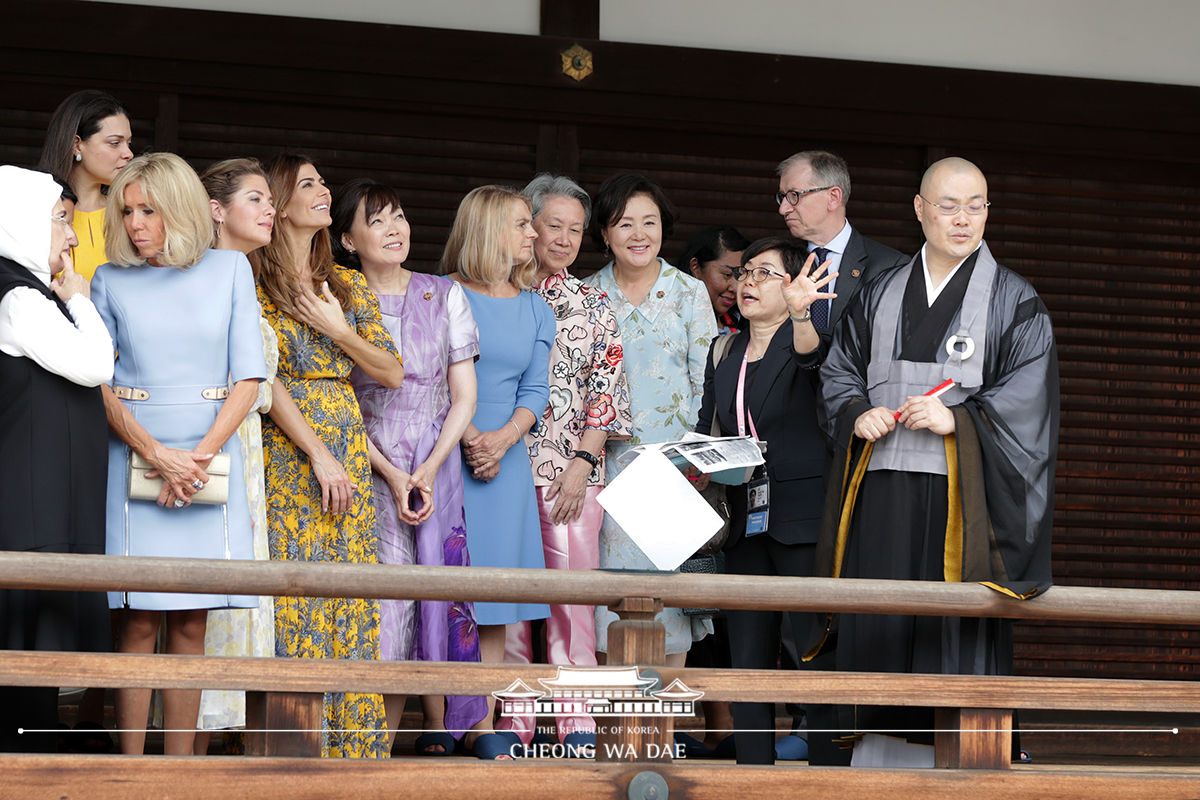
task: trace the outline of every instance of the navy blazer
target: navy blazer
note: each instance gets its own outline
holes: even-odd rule
[[[894,267],[908,265],[911,257],[866,237],[852,226],[850,237],[841,260],[835,286],[837,296],[832,303],[830,317],[830,330],[834,329],[842,314],[861,286],[877,275]]]
[[[753,383],[747,386],[745,404],[753,418],[759,438],[767,443],[766,471],[770,481],[769,523],[766,535],[784,544],[816,543],[823,510],[826,443],[817,421],[819,367],[828,348],[827,336],[815,352],[797,355],[792,348],[792,323],[786,320],[775,334],[757,368]],[[735,403],[738,375],[749,340],[748,329],[735,337],[720,365],[713,371],[711,348],[705,374],[704,393],[696,431],[709,434],[715,409],[721,435],[737,435]],[[747,512],[747,491],[745,485],[728,487],[732,524],[727,549],[743,539]]]

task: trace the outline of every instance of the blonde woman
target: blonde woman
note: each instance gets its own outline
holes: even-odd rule
[[[544,568],[539,518],[525,436],[546,410],[549,396],[548,375],[549,352],[556,332],[555,316],[545,301],[531,291],[537,270],[533,252],[534,231],[529,199],[513,188],[486,185],[470,192],[461,202],[441,261],[442,269],[463,286],[479,331],[480,355],[475,367],[478,386],[476,413],[463,438],[464,501],[468,549],[474,566]],[[503,662],[506,624],[549,617],[549,606],[541,603],[475,603],[482,662]],[[492,733],[490,708],[487,716],[466,739],[467,745],[482,759],[507,758],[511,747],[520,742],[513,733]]]
[[[109,191],[105,238],[109,262],[99,267],[92,283],[92,298],[117,347],[113,386],[102,388],[111,433],[107,498],[107,553],[117,555],[252,559],[251,532],[237,428],[251,408],[267,372],[259,332],[259,310],[249,264],[241,253],[209,249],[214,237],[207,195],[194,171],[178,155],[159,153],[137,158],[122,170]],[[167,653],[202,655],[208,608],[256,607],[258,598],[212,594],[109,592],[109,607],[123,610],[119,646],[121,652],[153,652],[160,621],[165,611]],[[192,754],[200,693],[197,689],[164,691],[165,753],[178,755]],[[149,689],[119,689],[116,709],[123,753],[142,753],[150,698]],[[130,451],[142,457],[164,480],[157,502],[128,498]],[[192,497],[211,480],[206,470],[218,452],[230,453],[228,502],[221,504],[192,504]]]

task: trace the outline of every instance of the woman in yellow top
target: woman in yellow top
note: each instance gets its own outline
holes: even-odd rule
[[[72,251],[75,270],[90,281],[96,267],[105,262],[104,222],[107,189],[127,163],[133,158],[130,121],[125,110],[117,100],[107,93],[96,90],[82,90],[71,95],[60,104],[51,118],[38,166],[68,183],[77,197],[72,225],[79,243]]]

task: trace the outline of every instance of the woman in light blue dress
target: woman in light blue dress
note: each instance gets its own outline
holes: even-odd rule
[[[92,284],[92,298],[117,347],[113,386],[103,388],[111,435],[106,515],[108,555],[234,559],[253,559],[251,529],[237,428],[257,398],[258,384],[267,376],[251,267],[241,252],[209,250],[213,235],[208,196],[195,173],[180,157],[160,152],[135,159],[122,171],[110,190],[106,222],[106,247],[110,262],[98,268]],[[124,610],[119,641],[121,652],[152,652],[163,611],[167,614],[167,652],[203,655],[207,609],[257,606],[257,597],[139,592],[110,592],[109,607]],[[165,753],[192,754],[200,691],[169,690],[164,692]],[[119,689],[117,711],[123,753],[142,753],[150,695],[149,689]],[[144,458],[165,480],[157,501],[128,499],[130,449]],[[192,504],[192,498],[211,478],[205,471],[218,451],[230,453],[229,497],[225,504]]]
[[[691,429],[699,409],[709,344],[718,332],[706,285],[657,257],[664,237],[670,234],[675,218],[674,208],[658,185],[636,173],[618,173],[604,182],[595,197],[591,233],[598,248],[612,255],[610,263],[584,281],[607,292],[622,334],[633,421],[633,438],[608,443],[607,476],[609,486],[627,462],[629,450],[637,445],[678,439]],[[679,608],[666,608],[656,617],[666,628],[667,666],[682,666],[692,642],[712,632],[711,618],[686,616]],[[607,513],[599,536],[601,568],[657,569]],[[605,607],[597,607],[597,651],[607,652],[607,627],[617,616]]]
[[[542,541],[530,459],[523,438],[546,410],[549,398],[548,375],[549,352],[556,329],[554,314],[544,300],[530,291],[537,270],[531,242],[536,238],[528,199],[514,188],[486,186],[471,191],[461,202],[442,260],[442,269],[463,286],[479,332],[480,355],[476,367],[478,388],[476,413],[463,438],[464,505],[468,548],[473,566],[544,568]],[[503,662],[506,624],[549,617],[549,606],[541,603],[475,603],[482,662]],[[489,697],[489,713],[467,738],[467,744],[481,758],[507,757],[508,748],[519,740],[491,732],[493,698]]]

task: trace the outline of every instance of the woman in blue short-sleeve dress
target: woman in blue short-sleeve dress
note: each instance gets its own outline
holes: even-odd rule
[[[250,520],[236,428],[257,398],[258,383],[267,376],[251,265],[240,252],[207,249],[213,237],[208,198],[193,170],[176,155],[161,153],[136,158],[123,170],[110,191],[105,245],[111,262],[100,266],[92,282],[92,298],[118,349],[112,386],[103,389],[111,434],[106,512],[107,554],[114,555],[252,560]],[[167,612],[167,652],[203,655],[207,608],[256,607],[256,597],[128,591],[109,593],[109,607],[123,610],[119,644],[121,652],[153,652],[162,613]],[[164,691],[165,752],[191,755],[200,694],[198,690]],[[117,715],[123,753],[143,751],[150,690],[124,689],[118,691]],[[164,477],[164,488],[157,501],[128,498],[130,449],[139,454]],[[222,504],[192,503],[192,496],[213,478],[204,471],[218,451],[230,453],[228,500]]]
[[[484,186],[471,191],[461,202],[442,259],[442,268],[462,285],[479,331],[480,356],[476,366],[478,388],[476,413],[463,438],[464,507],[468,548],[473,566],[545,568],[531,464],[523,437],[547,409],[549,349],[556,331],[555,316],[545,301],[530,291],[537,270],[531,243],[536,238],[528,199],[510,187]],[[549,617],[549,605],[542,603],[475,603],[482,662],[502,662],[505,644],[505,624]],[[481,759],[509,758],[509,748],[520,741],[511,732],[496,734],[491,728],[493,698],[489,697],[488,715],[465,736],[465,744]]]

